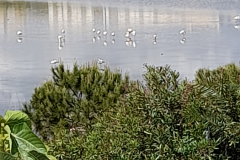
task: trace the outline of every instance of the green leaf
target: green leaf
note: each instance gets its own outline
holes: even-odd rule
[[[46,148],[43,142],[29,129],[25,123],[23,123],[23,128],[20,132],[16,133],[11,133],[11,134],[16,140],[18,144],[18,148],[22,149],[28,152],[32,150],[34,150],[44,154],[48,153],[47,152]],[[20,128],[22,128],[17,125],[16,126],[13,130],[15,131]]]
[[[29,157],[30,157],[34,160],[50,160],[47,156],[47,155],[40,153],[34,150],[33,150],[29,152],[28,153]]]
[[[28,152],[25,150],[23,149],[25,148],[18,148],[18,150],[21,156],[21,159],[26,160],[34,160],[32,158],[28,156]]]
[[[47,155],[47,157],[51,160],[57,160],[54,156],[50,155]]]
[[[10,125],[8,126],[12,129],[14,125],[25,122],[28,126],[30,129],[31,127],[31,122],[28,116],[26,116],[28,115],[20,111],[8,111],[10,110],[6,111],[5,117],[4,118],[6,122],[6,125]]]
[[[0,123],[5,123],[5,119],[0,115]]]
[[[16,160],[16,158],[11,155],[7,153],[3,152],[0,151],[0,159],[3,160]]]
[[[10,134],[11,143],[12,143],[10,150],[11,154],[13,155],[18,152],[18,145],[16,139]]]
[[[8,138],[9,144],[10,152],[13,156],[18,150],[17,147],[18,149],[18,146],[14,137],[11,136],[11,131],[9,126],[7,124],[4,128],[7,133],[8,136],[7,140]]]
[[[24,130],[30,130],[30,129],[24,121],[23,123],[21,123],[14,125],[13,130],[12,128],[12,133],[16,134],[21,131]],[[25,124],[25,125],[24,126],[24,124]]]

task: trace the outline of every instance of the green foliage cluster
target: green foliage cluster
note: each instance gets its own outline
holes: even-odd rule
[[[235,64],[230,64],[213,70],[205,69],[201,69],[197,71],[195,80],[192,83],[186,80],[180,81],[178,72],[172,70],[170,66],[160,67],[150,66],[145,64],[146,72],[143,76],[145,83],[135,82],[130,82],[127,77],[122,81],[120,72],[118,75],[118,83],[113,84],[118,87],[102,94],[106,91],[100,87],[112,85],[113,81],[107,76],[105,80],[106,84],[102,85],[102,81],[96,78],[98,76],[92,76],[92,70],[96,69],[96,73],[104,77],[110,74],[116,74],[109,71],[100,72],[96,65],[84,67],[90,69],[86,72],[81,71],[82,68],[75,71],[63,71],[67,76],[61,80],[54,71],[54,82],[47,82],[43,86],[49,83],[52,88],[68,90],[62,94],[62,99],[71,101],[73,105],[65,105],[65,110],[70,110],[75,113],[73,115],[77,117],[77,113],[81,113],[79,119],[73,119],[64,126],[66,130],[59,132],[55,131],[55,139],[47,142],[50,147],[49,154],[53,155],[60,159],[106,159],[110,160],[157,159],[239,159],[240,146],[239,145],[240,135],[239,112],[240,93],[239,89],[240,79],[240,70]],[[54,115],[44,115],[47,110],[36,108],[36,106],[41,106],[43,101],[45,101],[46,108],[50,107],[54,112],[59,113],[56,106],[60,106],[64,103],[56,98],[52,102],[44,96],[41,101],[35,101],[31,100],[31,107],[27,108],[32,110],[31,114],[42,113],[38,116],[32,114],[31,119],[37,123],[42,122],[38,119],[51,119]],[[98,82],[100,88],[96,89],[97,85],[86,87],[90,90],[75,89],[80,87],[76,87],[87,81],[93,83]],[[76,128],[80,126],[85,128],[90,124],[91,128],[82,134],[81,130]],[[88,109],[95,113],[94,120],[88,115],[86,111]],[[56,119],[58,123],[68,118],[63,116],[66,114],[62,112],[63,118]],[[109,95],[116,92],[114,100],[109,100]],[[82,76],[72,76],[77,74],[69,74],[71,73],[78,73]],[[54,92],[53,96],[59,93],[54,90],[49,90]],[[61,65],[57,68],[52,71],[63,68]],[[38,90],[35,90],[34,94],[39,96],[41,94],[36,94]],[[101,103],[95,103],[101,101],[95,99],[102,99]],[[81,95],[78,100],[76,95]],[[79,80],[78,82],[79,77],[86,77]],[[98,96],[87,96],[89,95],[100,95]],[[66,86],[74,86],[75,83],[75,88]],[[72,127],[71,132],[68,127]],[[75,112],[77,108],[79,112]]]
[[[47,149],[44,143],[34,134],[30,128],[31,128],[31,122],[28,116],[20,111],[7,111],[4,118],[0,116],[1,127],[0,134],[0,159],[3,160],[15,160],[19,159],[20,160],[52,160],[56,159],[53,156],[47,155],[48,150]]]
[[[195,104],[186,106],[186,109],[184,110],[184,114],[188,122],[194,124],[204,124],[208,126],[210,133],[210,140],[216,144],[213,152],[212,153],[212,157],[216,159],[239,159],[240,149],[240,122],[240,80],[240,69],[234,64],[229,64],[223,67],[220,67],[214,70],[205,69],[201,69],[197,72],[196,77],[195,83],[193,86],[194,92],[188,100]]]
[[[121,95],[127,92],[129,80],[129,78],[126,74],[123,78],[119,71],[112,71],[106,66],[103,71],[99,69],[98,64],[94,61],[93,64],[89,64],[79,66],[75,63],[72,70],[66,69],[62,63],[58,66],[52,68],[53,80],[48,81],[36,89],[29,104],[24,104],[24,112],[28,114],[31,119],[34,123],[37,132],[45,139],[54,136],[54,132],[56,133],[64,129],[76,128],[84,132],[91,129],[97,120],[96,117],[101,117],[101,114],[106,110],[114,106],[117,102]]]

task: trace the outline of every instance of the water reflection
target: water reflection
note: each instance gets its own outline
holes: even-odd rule
[[[84,63],[92,60],[99,56],[108,61],[111,67],[118,67],[124,71],[129,71],[132,78],[137,79],[141,78],[143,63],[158,65],[170,64],[173,68],[179,70],[183,76],[193,77],[196,70],[201,67],[216,67],[232,61],[238,61],[238,55],[240,48],[238,44],[239,40],[236,29],[239,29],[239,22],[233,18],[237,13],[238,10],[221,11],[212,9],[170,8],[163,5],[159,7],[147,7],[135,5],[124,5],[108,5],[79,1],[50,2],[8,1],[0,1],[0,64],[1,68],[0,73],[0,106],[7,106],[12,105],[9,98],[12,93],[21,93],[27,101],[30,97],[34,87],[42,82],[47,76],[51,75],[49,60],[61,57],[65,63],[72,64],[74,58],[80,63]],[[23,36],[15,35],[18,30],[23,31]],[[179,31],[182,29],[188,33],[179,35]],[[159,59],[159,52],[165,54]],[[25,42],[20,45],[13,45],[22,42]],[[111,0],[108,4],[113,4]],[[153,35],[156,35],[155,40]],[[188,40],[186,44],[186,37]]]
[[[179,40],[180,44],[184,44],[186,42],[186,38],[184,36],[181,40],[180,38],[180,42]]]
[[[18,43],[21,43],[23,39],[22,37],[18,37],[17,40]]]

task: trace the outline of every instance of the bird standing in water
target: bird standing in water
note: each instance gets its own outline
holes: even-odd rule
[[[106,62],[104,60],[99,58],[98,60],[98,64],[102,64]]]
[[[182,30],[179,31],[180,36],[181,35],[185,35],[186,33],[186,31],[182,29]]]
[[[19,36],[22,35],[22,31],[18,30],[20,31],[17,31],[17,35]]]

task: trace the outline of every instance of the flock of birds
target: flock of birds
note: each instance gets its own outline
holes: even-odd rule
[[[134,39],[134,38],[136,35],[136,31],[130,28],[128,28],[124,35],[126,39],[125,43],[127,47],[128,46],[132,46],[134,49],[137,45],[136,42]],[[63,47],[65,43],[65,29],[62,29],[61,32],[63,34],[58,35],[58,48],[60,51]],[[95,43],[97,39],[99,42],[101,39],[101,31],[94,28],[93,27],[92,31],[94,35],[92,42]],[[186,39],[184,36],[186,33],[186,31],[184,30],[180,30],[179,33],[180,35],[184,35],[183,36],[182,40],[180,40],[180,43],[185,43]],[[17,42],[21,43],[22,41],[22,36],[23,34],[21,30],[17,31],[17,35],[19,36],[17,40]],[[103,31],[102,33],[105,38],[104,42],[103,43],[104,46],[107,46],[108,44],[106,40],[106,37],[108,33],[107,31]],[[157,36],[155,33],[153,36],[153,44],[156,44],[157,42]],[[115,38],[114,40],[115,34],[115,32],[111,32],[112,41],[113,45],[115,42]],[[101,67],[101,63],[102,64],[106,62],[102,59],[100,58],[98,59],[98,63]],[[55,60],[51,60],[50,63],[53,64],[59,63],[59,60],[53,59]]]
[[[137,45],[136,40],[135,42],[134,38],[136,35],[136,30],[131,29],[133,28],[128,28],[126,31],[124,37],[125,35],[126,40],[125,42],[126,46],[135,48]],[[65,29],[62,29],[61,32],[62,34],[57,36],[58,40],[58,48],[60,51],[63,47],[65,43]],[[92,30],[93,35],[94,33],[92,40],[93,43],[96,43],[96,41],[100,41],[101,39],[101,31],[94,28]],[[185,34],[186,36],[186,31],[183,29],[179,31],[179,34],[182,35],[182,39],[180,41],[181,44],[184,44],[186,41]],[[240,29],[240,25],[238,23],[240,20],[240,15],[237,15],[232,18],[235,20],[236,24],[234,27],[236,29]],[[16,33],[18,36],[17,42],[20,43],[21,43],[23,38],[22,37],[23,34],[20,30]],[[102,32],[102,33],[105,38],[104,42],[103,43],[104,46],[107,46],[108,44],[106,40],[106,37],[108,33],[106,30]],[[115,32],[111,32],[110,34],[112,38],[112,44],[116,43],[115,42]],[[153,44],[157,44],[157,36],[155,33],[153,36]],[[103,59],[99,58],[98,60],[98,64],[100,65],[102,64],[106,62]],[[53,64],[59,63],[59,61],[55,59],[53,60],[51,60],[50,63]]]
[[[124,35],[126,39],[125,42],[126,46],[136,48],[137,44],[134,37],[136,36],[136,30],[131,29],[133,28],[128,28],[125,33]],[[92,30],[93,35],[92,42],[95,43],[96,43],[96,41],[100,42],[101,38],[101,32],[100,30],[96,30],[94,27]],[[184,36],[182,38],[180,41],[181,45],[182,44],[186,42],[186,39],[184,35],[186,34],[186,32],[183,28],[183,30],[181,30],[180,29],[179,34]],[[106,37],[108,33],[106,30],[102,32],[102,33],[105,38],[104,42],[103,43],[104,46],[107,46],[108,44],[107,40],[106,42]],[[157,44],[157,36],[155,33],[153,36],[153,43],[154,45]],[[111,41],[113,45],[115,42],[115,38],[114,40],[115,34],[115,32],[111,32],[112,39]]]

